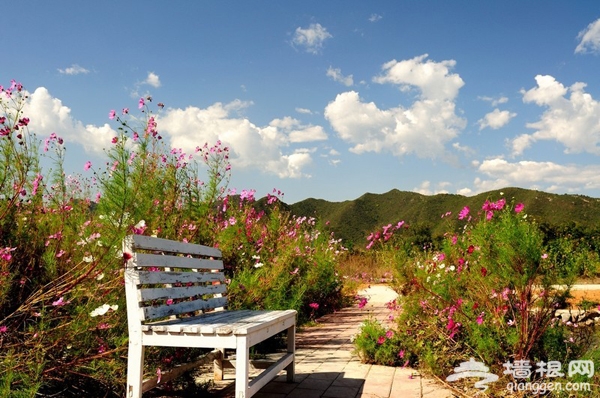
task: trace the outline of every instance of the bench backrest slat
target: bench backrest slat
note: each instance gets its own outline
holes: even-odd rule
[[[174,253],[187,254],[210,257],[221,257],[222,255],[219,249],[207,246],[196,244],[175,241],[159,238],[140,235],[130,235],[134,245],[138,249],[169,252]]]
[[[124,239],[123,250],[127,259],[125,272],[127,307],[131,318],[135,318],[135,313],[139,314],[139,319],[129,319],[129,327],[139,330],[142,322],[177,315],[183,316],[200,311],[205,312],[225,307],[227,303],[225,277],[223,270],[222,254],[218,249],[201,245],[186,243],[139,235],[130,235]]]
[[[223,264],[221,260],[217,260],[201,259],[189,257],[177,257],[170,255],[156,254],[140,253],[136,253],[134,261],[137,267],[166,267],[175,268],[198,269],[212,269],[219,270],[223,269]]]
[[[173,300],[198,296],[203,296],[209,294],[221,294],[226,292],[226,285],[210,285],[208,286],[173,287],[161,288],[143,288],[138,290],[138,300],[142,302],[154,300],[162,300],[173,299]]]
[[[225,282],[225,276],[223,272],[213,272],[209,273],[195,272],[174,272],[170,271],[164,272],[142,271],[138,271],[137,274],[138,277],[137,284],[157,284],[161,283],[170,284],[174,284],[179,283],[186,284],[190,283]]]

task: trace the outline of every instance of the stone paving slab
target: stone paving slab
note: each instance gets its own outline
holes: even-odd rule
[[[322,397],[339,398],[414,398],[448,398],[457,396],[451,391],[433,380],[420,377],[416,370],[408,368],[363,364],[353,352],[352,337],[358,332],[363,320],[371,317],[384,323],[389,321],[390,312],[384,304],[397,298],[397,294],[386,285],[374,285],[359,293],[369,299],[368,304],[362,309],[357,306],[347,308],[319,319],[317,326],[298,329],[296,337],[296,375],[294,383],[286,383],[285,371],[264,387],[253,397],[260,398],[318,398]],[[225,373],[225,380],[216,384],[220,397],[234,397],[234,370]]]

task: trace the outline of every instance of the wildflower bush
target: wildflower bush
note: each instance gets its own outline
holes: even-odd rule
[[[446,376],[461,362],[473,357],[489,366],[491,373],[502,375],[506,368],[502,365],[517,360],[529,360],[533,363],[544,361],[560,361],[565,364],[570,360],[585,358],[592,343],[593,325],[563,321],[555,315],[557,309],[563,307],[569,294],[569,288],[581,271],[566,259],[558,256],[555,248],[548,254],[541,231],[535,223],[528,221],[522,204],[510,205],[503,198],[494,202],[486,201],[479,213],[473,215],[467,206],[457,214],[461,224],[460,230],[448,232],[439,248],[426,247],[406,253],[406,244],[401,231],[387,230],[388,234],[375,235],[369,242],[380,247],[388,257],[398,259],[394,285],[402,295],[396,318],[396,330],[391,335],[380,325],[366,322],[356,340],[357,351],[366,361],[402,363],[401,359],[441,376]]]
[[[29,120],[24,113],[29,95],[22,85],[13,81],[9,87],[0,88],[0,397],[29,397],[37,394],[61,396],[123,396],[126,368],[127,336],[123,281],[123,255],[120,250],[123,237],[131,232],[216,246],[224,252],[231,287],[230,306],[234,308],[295,308],[304,321],[315,315],[315,311],[329,311],[340,304],[341,283],[335,271],[338,260],[345,252],[339,241],[321,231],[315,220],[292,217],[280,209],[278,195],[268,195],[267,211],[256,211],[253,190],[244,190],[239,194],[227,188],[231,171],[228,148],[219,143],[199,145],[192,155],[166,146],[158,129],[158,121],[163,104],[154,105],[150,97],[140,98],[136,116],[128,108],[108,113],[118,132],[107,145],[106,163],[98,165],[86,162],[79,175],[67,175],[64,170],[65,144],[58,131],[40,141],[28,128]],[[148,374],[197,357],[198,351],[177,349],[148,349]]]

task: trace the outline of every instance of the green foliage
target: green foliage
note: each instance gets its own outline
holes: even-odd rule
[[[198,146],[193,155],[167,148],[158,131],[150,97],[140,99],[141,118],[135,118],[126,110],[119,116],[111,112],[118,124],[117,133],[106,153],[108,161],[104,167],[98,168],[88,162],[85,167],[88,177],[66,175],[63,169],[65,150],[63,141],[56,133],[45,139],[42,154],[34,135],[27,131],[28,119],[21,113],[27,98],[21,86],[15,82],[10,89],[2,89],[0,120],[0,317],[0,395],[10,397],[32,396],[38,394],[49,396],[124,396],[127,347],[127,324],[123,286],[121,242],[126,234],[136,233],[217,246],[223,251],[231,286],[230,305],[234,308],[297,308],[301,321],[316,316],[314,304],[324,313],[340,306],[341,284],[336,272],[338,262],[345,252],[339,241],[321,233],[314,219],[292,217],[280,208],[277,198],[270,196],[265,211],[256,211],[253,191],[244,191],[238,196],[226,189],[230,176],[229,150],[221,144]],[[201,350],[147,349],[148,374],[197,358]],[[42,176],[39,158],[48,157],[52,167]],[[264,266],[254,267],[259,257]]]
[[[516,359],[528,359],[533,362],[557,360],[565,362],[582,357],[593,345],[594,325],[566,323],[555,317],[555,311],[568,297],[569,287],[581,271],[576,255],[558,256],[562,248],[571,246],[561,241],[562,246],[548,248],[544,244],[544,236],[538,225],[521,212],[523,205],[510,206],[502,199],[496,202],[486,201],[480,213],[471,215],[466,207],[455,220],[463,224],[459,233],[451,229],[438,248],[426,248],[420,252],[412,251],[409,261],[404,254],[399,257],[395,281],[397,290],[403,294],[397,318],[396,335],[402,336],[402,346],[413,365],[418,365],[442,377],[446,376],[459,363],[473,357],[487,364],[493,374],[502,374],[504,369],[502,365]],[[379,355],[386,355],[384,347],[373,343],[382,331],[368,321],[355,344],[367,359],[374,362]],[[398,243],[406,230],[393,230],[387,226],[382,233],[368,238],[392,259],[397,251],[405,254],[405,247]],[[566,286],[567,290],[557,289],[556,285]]]
[[[313,216],[321,220],[328,220],[337,237],[342,238],[346,246],[362,250],[367,243],[366,238],[368,234],[379,226],[399,220],[404,220],[413,227],[419,225],[429,229],[429,240],[436,242],[448,231],[458,232],[462,225],[455,219],[439,218],[448,211],[456,213],[465,206],[477,209],[488,197],[499,197],[502,192],[505,198],[517,198],[527,206],[529,217],[537,221],[548,240],[558,235],[569,235],[577,239],[583,238],[595,252],[600,253],[600,244],[598,230],[600,223],[600,199],[576,195],[560,195],[518,188],[505,188],[469,197],[458,195],[442,194],[427,196],[412,192],[402,192],[395,189],[383,194],[374,194],[368,193],[354,200],[339,202],[330,202],[318,199],[308,199],[289,205],[292,214]]]
[[[391,329],[387,329],[379,322],[372,319],[368,319],[362,324],[360,329],[354,340],[355,350],[360,359],[365,363],[372,363],[390,366],[399,366],[409,364],[408,356],[403,339],[399,336]]]

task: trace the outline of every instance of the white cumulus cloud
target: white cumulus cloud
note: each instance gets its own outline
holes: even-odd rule
[[[501,111],[497,108],[491,112],[487,114],[483,118],[478,121],[480,128],[478,129],[482,130],[487,127],[495,130],[500,128],[507,124],[510,120],[516,116],[516,114],[505,110]]]
[[[546,108],[539,121],[526,124],[528,128],[536,130],[531,134],[523,134],[512,141],[513,155],[519,155],[535,141],[548,140],[559,142],[565,147],[565,153],[579,153],[586,152],[600,156],[600,103],[583,90],[587,86],[583,83],[576,83],[567,88],[551,76],[542,76],[538,75],[535,79],[538,86],[526,91],[522,90],[524,103],[533,103]]]
[[[149,72],[147,77],[145,81],[145,83],[153,87],[157,88],[161,86],[161,84],[159,76],[153,72]]]
[[[116,132],[107,123],[101,126],[89,125],[85,125],[71,115],[71,109],[63,104],[60,99],[52,97],[48,90],[43,87],[38,87],[31,95],[24,111],[31,118],[29,129],[42,139],[54,132],[68,142],[72,142],[80,144],[88,153],[103,154],[103,149],[109,145],[112,137],[116,136]]]
[[[252,168],[284,178],[308,177],[304,170],[312,163],[311,151],[304,148],[292,149],[292,144],[319,141],[328,139],[321,126],[305,125],[291,117],[275,119],[268,125],[261,127],[254,124],[246,118],[233,115],[250,104],[242,101],[234,101],[228,104],[216,103],[204,109],[191,106],[184,109],[168,109],[158,122],[160,130],[168,136],[173,147],[182,149],[190,154],[198,146],[202,146],[205,142],[212,143],[220,140],[231,149],[231,160],[235,167]]]
[[[580,41],[575,50],[575,53],[594,53],[600,51],[600,18],[595,21],[591,23],[583,30],[579,33],[577,37]]]
[[[403,90],[414,89],[419,91],[419,97],[408,109],[402,106],[386,109],[379,109],[375,102],[363,102],[356,91],[351,91],[340,94],[325,107],[325,116],[340,138],[353,145],[350,150],[355,153],[388,151],[398,156],[413,153],[422,158],[446,157],[446,144],[458,136],[459,132],[465,127],[466,121],[457,115],[454,99],[464,83],[459,75],[449,73],[449,67],[454,65],[454,61],[443,61],[439,63],[427,60],[425,55],[405,61],[390,61],[383,66],[384,74],[372,79],[378,83],[390,83],[399,85]]]
[[[313,23],[307,28],[298,27],[295,32],[292,42],[293,46],[303,47],[305,51],[314,54],[318,54],[322,50],[324,42],[328,39],[334,37],[323,26],[318,23]]]
[[[476,178],[475,186],[480,193],[509,186],[521,186],[532,189],[538,189],[546,191],[556,191],[577,192],[583,190],[600,188],[600,165],[582,165],[570,164],[564,165],[551,162],[526,161],[510,162],[502,158],[485,159],[479,166],[478,171],[491,179]]]
[[[298,107],[297,108],[296,106],[295,111],[301,114],[313,114],[313,113],[310,109]]]
[[[371,22],[376,22],[382,19],[383,17],[381,15],[374,13],[373,15],[372,13],[368,20]]]
[[[327,71],[326,75],[331,78],[335,81],[343,84],[348,87],[353,85],[354,83],[353,79],[353,75],[344,76],[342,73],[340,68],[333,68],[330,66]]]
[[[59,73],[69,75],[86,74],[90,72],[89,70],[77,64],[72,64],[71,66],[64,69],[58,69]]]
[[[486,96],[478,96],[478,99],[483,101],[490,102],[493,107],[495,107],[500,104],[507,103],[509,99],[507,97],[503,96],[497,98]]]
[[[383,72],[380,76],[373,78],[374,82],[383,84],[388,83],[396,84],[400,86],[401,90],[406,91],[416,88],[421,91],[420,96],[425,99],[446,100],[453,100],[457,95],[464,82],[459,75],[450,73],[450,69],[454,67],[456,63],[454,60],[447,60],[439,62],[435,62],[431,60],[426,60],[428,53],[408,60],[399,61],[393,60],[386,63],[382,66]]]

